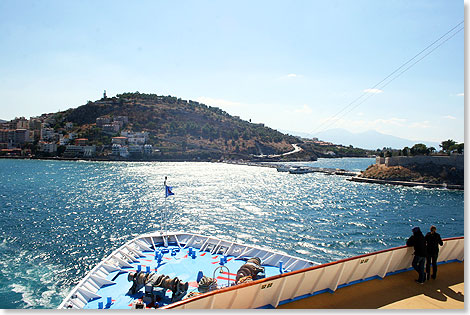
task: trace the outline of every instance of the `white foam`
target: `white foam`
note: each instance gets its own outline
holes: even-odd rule
[[[26,307],[31,307],[34,305],[32,297],[33,296],[31,292],[28,292],[27,288],[24,285],[14,283],[8,286],[11,287],[13,292],[18,293],[22,295],[22,301],[26,303],[27,304]]]

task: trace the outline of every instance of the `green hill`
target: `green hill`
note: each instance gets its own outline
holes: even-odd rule
[[[123,129],[135,131],[147,131],[150,136],[149,142],[156,148],[160,150],[160,159],[181,159],[185,160],[202,159],[239,158],[251,158],[255,155],[264,154],[278,154],[293,150],[290,144],[303,142],[296,137],[284,134],[261,124],[254,124],[230,115],[221,109],[196,102],[183,100],[172,96],[161,96],[154,94],[144,94],[136,92],[119,94],[115,97],[101,99],[66,111],[59,114],[62,122],[73,122],[79,136],[88,138],[92,144],[105,145],[110,143],[110,138],[119,134],[110,135],[104,134],[96,125],[96,118],[104,117],[128,116],[129,123]],[[303,159],[307,158],[303,153]]]

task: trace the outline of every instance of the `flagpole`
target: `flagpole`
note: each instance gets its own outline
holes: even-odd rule
[[[165,194],[165,199],[164,211],[162,211],[162,215],[164,219],[162,221],[161,226],[165,225],[164,226],[164,231],[162,227],[162,236],[164,232],[168,237],[167,224],[167,220],[168,204],[166,200],[168,196],[174,195],[175,194],[171,191],[172,187],[167,186],[166,181],[167,181],[167,177],[165,176],[164,184]],[[165,242],[165,237],[163,237],[163,238]],[[167,246],[166,244],[165,247]]]
[[[165,194],[164,205],[162,213],[161,231],[162,236],[163,236],[165,220],[165,217],[167,205],[167,200],[166,202],[167,196],[167,186],[166,184],[167,178],[165,175],[164,184],[164,188]]]

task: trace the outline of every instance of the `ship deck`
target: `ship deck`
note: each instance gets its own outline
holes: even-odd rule
[[[113,284],[104,286],[95,293],[101,297],[94,299],[85,305],[84,309],[131,309],[133,301],[143,298],[144,294],[144,287],[134,294],[129,294],[128,291],[133,283],[128,281],[128,273],[142,271],[147,273],[152,272],[166,275],[172,278],[177,277],[181,280],[188,283],[189,287],[188,292],[197,292],[198,283],[196,282],[198,272],[201,271],[204,275],[215,278],[219,288],[233,285],[235,280],[237,270],[246,262],[246,259],[236,259],[236,257],[231,255],[226,256],[226,261],[223,268],[219,269],[220,265],[220,259],[225,256],[218,254],[194,249],[195,254],[192,258],[188,248],[182,249],[176,245],[171,245],[165,248],[160,263],[156,258],[154,252],[146,252],[127,267],[109,273],[105,278]],[[266,278],[280,273],[280,268],[263,264]],[[170,304],[171,291],[167,290],[157,306],[152,304],[148,308],[158,307]]]
[[[391,275],[384,278],[371,280],[337,289],[334,293],[324,293],[278,306],[279,309],[464,309],[464,262],[455,262],[438,265],[438,279],[426,281],[422,286],[414,281],[417,277],[417,273],[413,270]]]

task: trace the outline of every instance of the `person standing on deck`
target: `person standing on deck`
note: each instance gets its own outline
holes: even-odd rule
[[[425,273],[426,247],[426,242],[424,236],[421,231],[419,227],[413,227],[412,231],[413,235],[407,240],[406,245],[414,247],[414,257],[412,263],[413,268],[417,271],[419,276],[416,281],[420,284],[424,284],[426,277]]]
[[[439,251],[439,245],[443,246],[443,242],[441,238],[439,233],[436,232],[436,228],[433,224],[430,228],[430,232],[427,233],[425,237],[427,247],[426,262],[426,268],[427,280],[431,279],[430,278],[430,272],[431,262],[433,268],[432,279],[436,279],[437,273],[437,259]]]

